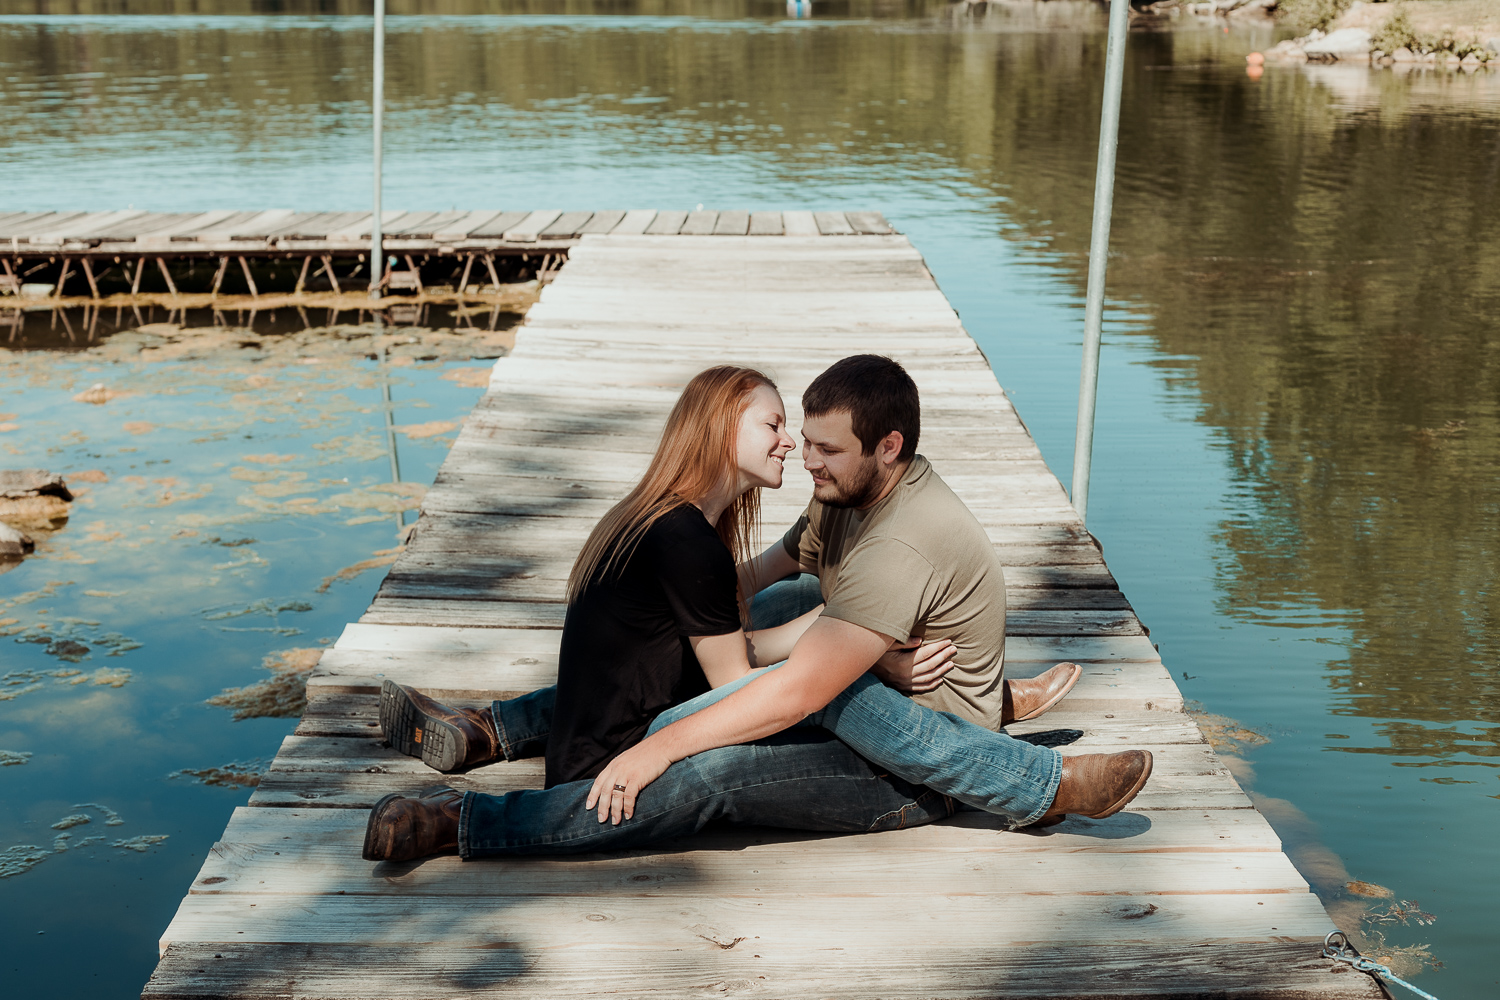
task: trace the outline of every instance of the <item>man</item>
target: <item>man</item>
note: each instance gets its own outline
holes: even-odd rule
[[[741,570],[747,592],[800,571],[817,575],[819,594],[778,583],[785,614],[794,616],[822,600],[826,606],[781,667],[732,683],[664,714],[645,739],[609,760],[594,780],[499,796],[441,790],[416,797],[386,796],[371,813],[365,857],[405,859],[457,846],[464,857],[626,848],[694,831],[712,819],[826,830],[870,830],[932,821],[951,813],[955,803],[920,786],[931,773],[966,787],[944,790],[1022,825],[1054,821],[1069,812],[1100,818],[1122,809],[1150,777],[1151,756],[1142,750],[1068,758],[1004,737],[999,758],[966,770],[958,747],[939,730],[953,715],[995,731],[1011,719],[1035,717],[1062,698],[1082,670],[1064,663],[1029,683],[1003,679],[1005,596],[1002,570],[982,526],[916,451],[921,418],[916,386],[896,361],[865,354],[842,360],[818,377],[804,395],[804,464],[814,477],[814,495],[806,513],[782,540]],[[913,754],[930,751],[927,765],[882,775],[841,744],[798,726],[805,721],[823,725],[878,685],[868,673],[886,651],[916,638],[949,639],[957,649],[953,668],[935,688],[913,699],[950,716],[912,710],[856,747],[872,760],[894,740]],[[495,705],[491,713],[454,711],[392,684],[404,704],[466,747],[457,766],[535,754],[547,728],[547,694]],[[981,788],[966,797],[968,770]]]

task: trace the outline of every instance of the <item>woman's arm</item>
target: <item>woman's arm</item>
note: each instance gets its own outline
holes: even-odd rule
[[[789,622],[773,628],[755,630],[746,634],[749,661],[753,667],[763,667],[772,665],[788,658],[797,642],[819,616],[825,606],[820,605]]]
[[[818,607],[781,626],[749,632],[738,631],[717,636],[689,636],[690,644],[712,688],[718,688],[745,675],[753,669],[767,666],[787,659],[796,643],[817,618],[822,609],[821,603]]]
[[[716,636],[690,636],[689,642],[711,687],[718,688],[747,674],[751,669],[747,648],[747,637],[745,631],[737,631]]]

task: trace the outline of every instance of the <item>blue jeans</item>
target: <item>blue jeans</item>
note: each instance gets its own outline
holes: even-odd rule
[[[1053,800],[1061,777],[1062,757],[1055,749],[1035,745],[985,728],[950,713],[928,710],[865,672],[821,711],[809,715],[799,726],[818,726],[830,731],[859,755],[905,780],[939,791],[969,807],[1006,817],[1015,827],[1039,820]],[[752,620],[757,628],[789,621],[822,602],[816,577],[805,575],[767,587],[752,605]],[[662,712],[649,727],[648,735],[716,702],[753,681],[764,671],[758,671]]]
[[[465,797],[459,847],[465,857],[492,854],[615,849],[696,831],[712,819],[832,831],[883,829],[895,814],[898,826],[932,821],[952,810],[949,796],[970,807],[1000,814],[1019,827],[1038,820],[1054,798],[1061,773],[1061,756],[1054,750],[995,733],[950,714],[928,710],[866,675],[797,728],[758,743],[712,750],[677,763],[641,794],[635,818],[619,826],[601,825],[581,807],[592,782],[576,782],[539,792],[518,792],[499,797],[470,793]],[[516,699],[494,702],[493,709],[506,760],[544,752],[554,690],[544,689]],[[752,621],[759,628],[791,620],[821,601],[816,578],[805,576],[768,587],[752,604]],[[652,725],[653,732],[716,701],[754,679],[753,674],[665,712]],[[818,725],[832,732],[843,742],[837,745],[806,731]],[[851,749],[897,777],[877,775]]]
[[[751,744],[714,749],[677,762],[638,795],[634,817],[617,825],[598,822],[596,811],[583,808],[593,781],[581,780],[538,791],[518,791],[500,795],[467,792],[462,801],[458,838],[461,857],[468,859],[496,856],[581,853],[635,848],[695,833],[714,820],[815,831],[856,833],[898,829],[944,819],[956,810],[951,798],[877,772],[840,741],[817,729],[800,727]]]

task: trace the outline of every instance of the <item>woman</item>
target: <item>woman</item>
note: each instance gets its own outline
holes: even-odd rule
[[[691,380],[668,418],[660,444],[641,482],[590,533],[570,576],[556,692],[543,691],[482,710],[451,710],[408,688],[386,682],[382,694],[382,726],[391,745],[444,771],[533,755],[545,746],[548,791],[489,796],[447,790],[418,799],[387,795],[372,811],[363,855],[371,860],[412,858],[459,844],[465,856],[589,849],[584,837],[549,838],[548,824],[577,820],[573,801],[615,756],[640,742],[657,715],[710,689],[745,681],[750,671],[782,661],[819,613],[816,607],[780,625],[746,631],[746,605],[735,566],[750,559],[762,488],[780,488],[785,457],[793,450],[780,397],[772,381],[753,369],[718,366]],[[881,684],[863,679],[860,698],[815,718],[873,762],[978,808],[1010,816],[1013,822],[1034,822],[1053,799],[1061,774],[1061,755],[922,707]],[[934,685],[955,653],[950,643],[886,653],[884,669]],[[952,812],[952,802],[936,806],[917,789],[911,809],[900,804],[901,823],[929,821]],[[970,756],[913,762],[941,731],[940,740],[976,748]],[[1012,809],[1015,792],[974,761],[997,761],[1012,786],[1023,775],[1028,806]],[[477,829],[535,828],[535,835],[490,837]],[[698,819],[675,817],[655,830],[673,832]],[[893,726],[925,738],[884,740]],[[475,844],[462,844],[458,829],[461,816]]]

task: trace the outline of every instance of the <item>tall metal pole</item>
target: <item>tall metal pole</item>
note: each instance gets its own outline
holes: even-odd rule
[[[1102,327],[1102,319],[1125,52],[1128,30],[1129,0],[1111,0],[1102,113],[1101,117],[1087,289],[1085,324],[1071,497],[1073,506],[1086,522]]]
[[[373,206],[369,298],[378,300],[385,267],[383,248],[382,215],[383,129],[385,20],[385,0],[374,0],[373,84],[372,89],[373,131]]]

